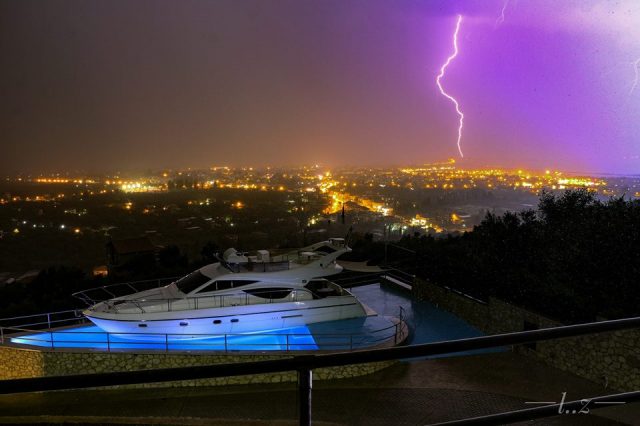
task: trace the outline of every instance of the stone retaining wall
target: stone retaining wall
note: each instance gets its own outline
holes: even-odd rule
[[[0,347],[0,379],[14,379],[32,377],[40,377],[44,375],[44,358],[42,352],[33,350],[26,350],[9,347]]]
[[[520,345],[515,348],[518,352],[537,359],[547,364],[590,380],[622,391],[631,391],[640,389],[640,330],[624,330],[541,342],[531,345]],[[443,288],[417,278],[413,288],[414,297],[420,300],[426,300],[445,310],[449,311],[487,334],[492,334],[521,331],[525,330],[525,322],[528,329],[545,328],[563,325],[563,324],[522,308],[510,304],[495,298],[490,298],[488,303],[481,302],[451,290]]]
[[[146,353],[39,351],[4,346],[0,346],[0,379],[6,379],[126,371],[232,363],[290,358],[290,355],[263,354],[200,354],[178,353]],[[275,383],[296,381],[296,371],[286,372],[193,380],[135,385],[128,385],[128,387],[162,387],[207,386],[258,383]],[[369,374],[389,366],[394,362],[379,362],[328,368],[314,369],[314,379],[323,380],[353,377]]]

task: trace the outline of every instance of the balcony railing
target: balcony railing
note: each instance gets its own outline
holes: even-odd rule
[[[640,317],[631,318],[542,329],[408,346],[379,349],[358,350],[350,352],[305,355],[284,359],[238,363],[106,373],[59,376],[10,380],[0,381],[0,394],[5,394],[70,389],[78,389],[107,386],[152,383],[294,371],[298,371],[298,397],[299,421],[301,425],[311,425],[312,370],[320,368],[447,354],[477,349],[482,349],[586,335],[595,333],[615,331],[640,327]],[[456,425],[505,424],[511,422],[560,415],[562,406],[554,405],[449,422],[443,424]],[[591,398],[592,402],[603,401],[633,402],[640,401],[640,391]],[[563,402],[564,408],[579,409],[583,406],[583,401]],[[606,404],[592,406],[591,409],[604,408]]]

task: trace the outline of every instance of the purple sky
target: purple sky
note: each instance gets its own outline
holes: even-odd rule
[[[442,82],[446,90],[458,99],[465,115],[462,145],[465,166],[556,168],[572,172],[640,173],[640,86],[633,90],[636,60],[640,58],[640,2],[564,0],[393,1],[363,0],[69,1],[3,0],[0,7],[0,171],[104,170],[223,165],[283,165],[319,163],[326,165],[377,165],[418,164],[456,157],[457,116],[452,104],[438,92],[434,79],[451,51],[456,14],[464,15],[459,36],[459,56],[452,61]],[[504,6],[504,22],[497,20]]]

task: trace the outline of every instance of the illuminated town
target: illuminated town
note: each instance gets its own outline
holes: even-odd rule
[[[385,168],[353,168],[331,169],[316,165],[289,169],[213,167],[207,170],[162,171],[152,175],[135,177],[112,176],[22,176],[5,178],[0,198],[5,210],[26,203],[64,203],[65,223],[56,223],[55,227],[68,232],[83,233],[82,222],[73,219],[93,213],[85,205],[109,195],[119,195],[120,203],[109,202],[107,207],[148,215],[174,210],[177,205],[151,205],[139,202],[136,198],[150,192],[159,195],[179,192],[190,194],[185,201],[186,206],[208,206],[216,202],[211,194],[222,191],[236,193],[238,199],[227,202],[230,210],[240,210],[252,203],[252,192],[282,193],[288,205],[285,212],[292,214],[303,212],[307,229],[321,228],[332,221],[340,223],[343,210],[350,223],[378,236],[399,237],[404,233],[427,232],[435,234],[464,231],[481,221],[486,213],[532,208],[542,190],[550,191],[583,188],[605,198],[619,196],[640,198],[640,178],[610,178],[570,175],[554,170],[535,171],[492,168],[480,169],[464,169],[457,167],[453,159],[447,162],[413,167]],[[26,228],[39,229],[52,224],[46,216],[30,222],[12,215],[10,219],[11,225],[0,230],[0,235],[18,234]],[[232,221],[224,220],[231,227]]]

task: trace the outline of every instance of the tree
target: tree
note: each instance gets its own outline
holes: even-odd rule
[[[640,289],[637,283],[640,277],[640,254],[637,248],[640,244],[640,202],[616,198],[602,203],[594,193],[584,190],[576,190],[557,195],[546,192],[542,193],[537,211],[509,212],[501,216],[490,214],[472,231],[461,236],[435,240],[425,240],[421,247],[416,238],[405,237],[400,243],[419,252],[427,266],[418,269],[418,273],[431,281],[483,298],[494,296],[546,314],[555,318],[571,321],[593,320],[598,316],[612,317],[635,316],[640,302]]]
[[[160,266],[166,269],[180,269],[186,267],[188,264],[188,260],[186,256],[182,254],[178,246],[176,245],[169,245],[161,249],[158,254],[158,259]]]

